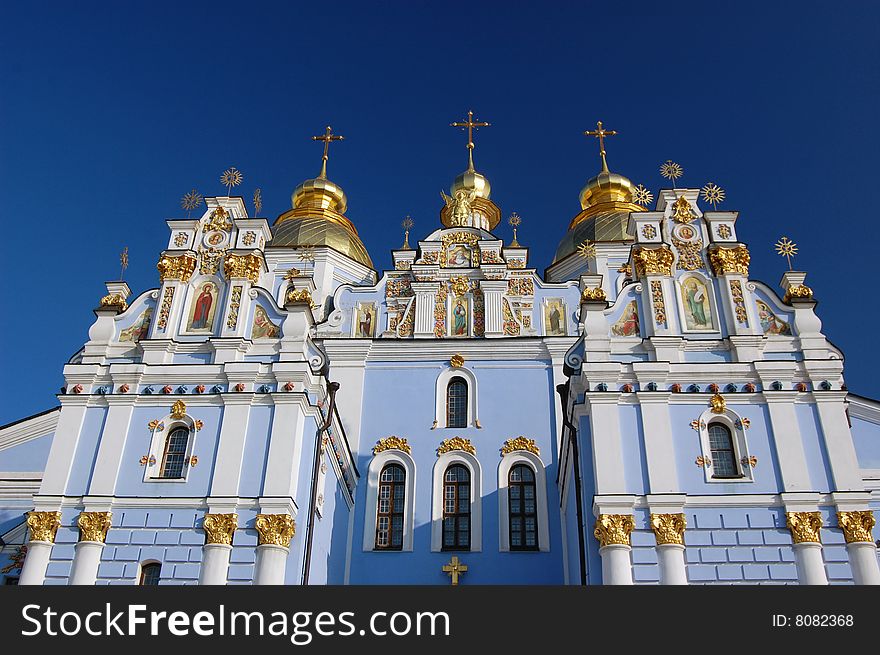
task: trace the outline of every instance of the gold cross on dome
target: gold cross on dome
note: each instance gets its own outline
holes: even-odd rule
[[[469,110],[467,116],[467,120],[454,122],[449,125],[456,127],[466,128],[468,133],[468,141],[467,146],[469,153],[469,170],[474,170],[473,165],[473,151],[474,147],[473,136],[473,130],[476,128],[490,126],[490,123],[481,121],[474,121],[473,112]]]
[[[318,177],[322,178],[326,178],[326,169],[329,156],[329,146],[332,141],[344,140],[344,136],[332,134],[332,126],[327,126],[324,135],[312,136],[313,140],[324,142],[324,146],[321,171]]]
[[[452,556],[450,563],[442,566],[442,571],[449,574],[451,578],[451,584],[454,586],[458,585],[459,581],[459,577],[468,571],[468,566],[460,562],[458,556]]]
[[[600,150],[600,154],[602,162],[602,172],[609,172],[606,159],[606,154],[604,142],[605,137],[617,135],[617,132],[613,130],[604,130],[602,121],[597,121],[597,129],[592,131],[585,131],[583,135],[597,137],[599,140]]]

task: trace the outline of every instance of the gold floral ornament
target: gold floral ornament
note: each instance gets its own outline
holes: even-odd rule
[[[633,249],[633,259],[635,264],[636,274],[639,278],[649,275],[656,275],[671,276],[674,258],[673,254],[669,248],[665,246],[657,248],[651,248],[639,247]]]
[[[585,241],[578,245],[577,250],[579,256],[585,259],[595,258],[596,254],[596,249],[595,244],[590,241]]]
[[[534,454],[540,456],[540,450],[534,439],[527,438],[523,436],[518,436],[518,437],[506,440],[501,449],[501,455],[503,456],[518,451],[526,451]]]
[[[594,536],[599,542],[601,547],[616,544],[630,546],[630,535],[634,527],[634,519],[632,515],[600,514],[597,519],[594,530]]]
[[[467,293],[470,287],[470,283],[467,277],[463,276],[459,276],[450,278],[450,284],[455,295],[461,296]]]
[[[752,468],[756,468],[758,460],[757,456],[753,455],[749,455],[742,457],[740,461],[743,466],[747,466]]]
[[[454,368],[459,368],[463,366],[465,362],[464,356],[459,353],[455,353],[450,359],[450,365]]]
[[[695,463],[698,467],[703,468],[709,468],[712,464],[711,459],[707,457],[701,455],[695,459]]]
[[[786,258],[789,266],[789,270],[792,270],[791,262],[791,258],[795,256],[798,252],[797,244],[793,242],[784,235],[775,245],[775,249],[778,254]]]
[[[161,257],[157,264],[157,268],[160,274],[160,281],[173,280],[179,280],[186,283],[190,278],[195,269],[196,263],[196,258],[188,254],[184,254],[176,257],[166,255]]]
[[[673,190],[675,187],[675,181],[683,175],[683,168],[678,164],[670,160],[668,160],[660,166],[660,175],[669,180],[673,183]]]
[[[718,204],[724,201],[725,197],[725,191],[717,185],[709,181],[701,190],[701,195],[705,201],[713,207],[714,211]]]
[[[437,450],[437,455],[439,456],[450,451],[458,450],[466,452],[472,455],[476,455],[476,449],[469,439],[468,439],[457,436],[449,439],[443,440]]]
[[[813,295],[813,292],[811,288],[802,284],[794,286],[789,286],[782,301],[789,304],[792,298],[803,299],[811,299]]]
[[[241,172],[234,167],[231,167],[223,172],[220,177],[221,184],[227,188],[227,196],[228,197],[232,188],[241,184],[243,180],[243,176]]]
[[[589,302],[606,301],[606,292],[600,287],[588,287],[583,290],[581,298],[581,302]]]
[[[673,205],[674,214],[673,215],[674,220],[679,223],[688,224],[695,220],[696,216],[689,202],[685,196],[682,196],[677,199]]]
[[[726,403],[724,397],[717,393],[710,398],[710,402],[711,412],[715,414],[723,414],[726,410]]]
[[[262,193],[260,188],[256,188],[254,192],[253,197],[253,202],[255,211],[255,215],[259,215],[262,209],[263,204],[262,199]]]
[[[107,532],[111,526],[111,512],[82,512],[77,519],[77,524],[80,530],[80,542],[94,542],[103,543],[106,538]]]
[[[844,534],[846,543],[855,543],[864,542],[873,543],[872,530],[875,524],[875,518],[872,511],[868,510],[858,511],[837,512],[838,523]]]
[[[193,189],[181,198],[180,203],[181,208],[187,211],[187,218],[189,218],[191,211],[199,207],[203,201],[203,196],[195,189]]]
[[[786,512],[786,525],[791,532],[793,543],[797,544],[802,543],[820,543],[820,531],[822,524],[821,513],[817,511],[813,512]]]
[[[233,540],[234,533],[237,528],[238,515],[234,513],[228,513],[226,514],[206,514],[203,523],[203,527],[206,534],[205,544],[214,544],[231,545]]]
[[[119,312],[124,312],[128,306],[125,297],[121,294],[117,293],[115,294],[110,294],[103,296],[100,300],[100,306],[115,309]]]
[[[316,305],[308,289],[297,290],[295,289],[289,289],[286,295],[286,304],[307,304],[310,308],[314,308]]]
[[[258,514],[255,522],[255,526],[259,536],[258,541],[258,545],[271,545],[289,548],[290,542],[295,533],[295,520],[288,514]]]
[[[684,545],[684,534],[686,526],[686,519],[684,513],[672,514],[657,514],[651,513],[650,518],[650,522],[651,528],[655,535],[657,545],[665,545],[669,544],[680,545]]]
[[[27,517],[27,525],[30,531],[30,540],[54,543],[56,535],[61,519],[61,512],[55,511],[30,511]]]
[[[184,401],[179,399],[173,403],[170,414],[172,418],[177,419],[181,419],[185,417],[187,409]]]
[[[228,279],[237,278],[241,278],[248,279],[252,284],[256,284],[262,271],[263,263],[262,257],[254,252],[246,255],[241,255],[227,254],[224,263],[224,274]]]
[[[634,203],[647,207],[649,205],[653,202],[653,194],[645,187],[641,184],[638,184],[633,190],[632,195],[632,199]]]
[[[384,451],[393,449],[402,451],[411,454],[411,448],[406,439],[392,435],[388,437],[378,440],[372,450],[374,455]]]
[[[743,275],[747,277],[749,272],[750,256],[748,249],[744,246],[739,246],[732,248],[719,247],[711,248],[708,253],[711,266],[715,275],[738,274]]]
[[[517,230],[518,226],[522,224],[522,219],[517,212],[513,212],[508,219],[508,224],[512,227],[513,231],[513,239],[509,247],[516,248],[521,247],[517,240]]]
[[[216,231],[224,231],[228,230],[232,227],[232,223],[229,218],[229,212],[221,206],[218,206],[212,211],[204,228],[205,232]]]

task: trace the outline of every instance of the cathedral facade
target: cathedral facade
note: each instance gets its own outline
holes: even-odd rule
[[[494,233],[502,218],[488,179],[474,168],[472,129],[481,125],[468,114],[468,167],[444,193],[438,228],[414,244],[392,251],[393,269],[378,273],[350,218],[343,189],[327,177],[328,147],[335,137],[327,129],[320,175],[295,187],[290,208],[270,225],[235,196],[208,197],[199,217],[168,220],[168,247],[158,256],[158,286],[133,295],[125,281],[108,282],[84,347],[65,365],[60,407],[0,428],[0,584],[725,584],[729,583],[880,584],[875,513],[880,507],[880,403],[849,393],[844,383],[842,353],[825,337],[804,272],[787,271],[780,291],[749,277],[750,253],[737,232],[737,212],[716,210],[717,193],[675,187],[676,167],[666,169],[673,186],[656,197],[607,167],[602,124],[598,124],[602,171],[588,181],[553,261],[541,274],[516,239],[507,244]]]

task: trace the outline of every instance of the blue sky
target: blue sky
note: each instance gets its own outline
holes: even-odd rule
[[[692,3],[467,3],[273,3],[255,2],[7,3],[0,26],[0,185],[7,287],[0,317],[0,424],[49,408],[61,383],[63,363],[83,345],[105,280],[118,278],[118,251],[128,245],[131,264],[126,276],[135,293],[159,284],[155,264],[167,238],[166,218],[181,216],[178,199],[193,186],[206,195],[220,195],[219,173],[231,165],[244,172],[243,196],[260,186],[270,221],[289,207],[291,189],[320,169],[320,147],[308,138],[329,123],[347,139],[332,150],[328,176],[346,189],[351,217],[379,269],[390,266],[390,249],[400,246],[402,216],[413,215],[415,239],[438,227],[439,193],[467,163],[463,135],[447,125],[470,109],[493,125],[477,133],[476,167],[488,176],[504,216],[515,210],[524,218],[518,237],[542,272],[578,208],[578,191],[599,168],[595,141],[581,135],[600,119],[621,134],[608,141],[609,165],[656,193],[662,182],[658,164],[672,158],[686,169],[679,186],[699,187],[712,180],[727,190],[726,210],[739,210],[738,235],[750,246],[753,276],[776,286],[785,266],[771,246],[783,233],[800,244],[796,267],[807,271],[826,333],[848,355],[846,371],[850,390],[877,397],[874,340],[878,311],[873,301],[875,218],[878,82],[877,3]]]

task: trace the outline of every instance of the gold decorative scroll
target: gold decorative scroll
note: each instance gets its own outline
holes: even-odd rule
[[[108,531],[111,526],[111,512],[81,512],[77,520],[77,524],[80,530],[80,541],[97,542],[104,543]]]
[[[674,257],[670,249],[666,245],[658,248],[637,247],[633,249],[633,259],[635,263],[636,271],[637,276],[641,278],[647,275],[658,275],[671,276],[673,272],[672,266]]]
[[[711,248],[708,253],[711,267],[715,275],[740,274],[747,277],[749,273],[750,255],[748,250],[745,246],[741,245],[733,248],[717,247]]]
[[[30,531],[30,540],[54,543],[58,527],[60,526],[61,512],[55,511],[30,511],[27,516],[27,525]]]
[[[745,305],[743,292],[741,282],[738,280],[731,280],[729,282],[731,293],[734,303],[735,315],[738,323],[745,325],[748,325],[747,311]]]
[[[838,523],[844,533],[846,543],[854,543],[863,542],[874,543],[872,536],[872,530],[875,524],[875,518],[872,511],[868,510],[859,511],[837,512]]]
[[[109,307],[117,309],[120,312],[124,312],[128,306],[125,297],[121,294],[118,293],[114,294],[110,294],[103,296],[100,300],[100,307]]]
[[[539,456],[540,456],[540,451],[534,439],[530,439],[523,436],[518,436],[518,437],[506,440],[501,449],[501,455],[504,456],[516,451],[527,451]]]
[[[387,450],[394,449],[402,451],[411,454],[411,448],[407,441],[408,439],[395,436],[391,436],[378,440],[372,451],[374,455]]]
[[[229,214],[223,206],[219,206],[212,211],[209,219],[206,223],[204,229],[206,232],[218,230],[225,231],[231,229],[232,223],[229,219]]]
[[[186,283],[190,278],[196,267],[196,257],[187,254],[176,256],[163,255],[157,263],[157,268],[160,274],[160,281],[173,280],[179,280]]]
[[[813,290],[805,285],[801,284],[796,286],[789,286],[782,302],[789,303],[793,298],[804,299],[811,299],[813,295]]]
[[[206,534],[206,544],[214,544],[231,545],[232,543],[234,532],[237,528],[238,515],[234,513],[226,514],[206,514],[203,523],[203,527]]]
[[[306,304],[311,307],[315,307],[314,301],[308,289],[297,290],[292,288],[287,290],[286,299],[286,304]]]
[[[651,513],[650,518],[650,522],[651,528],[655,535],[657,545],[673,544],[678,545],[684,545],[684,534],[686,526],[686,519],[684,513],[670,514],[657,514]]]
[[[666,321],[665,302],[664,304],[662,285],[661,281],[657,280],[653,280],[651,283],[651,291],[652,303],[654,310],[655,323],[659,325],[665,325]]]
[[[171,417],[175,419],[181,419],[185,417],[187,408],[185,403],[179,399],[174,402],[171,408]]]
[[[604,514],[600,514],[597,519],[595,524],[594,533],[595,538],[599,541],[601,547],[616,544],[630,546],[630,535],[634,527],[634,519],[632,515]]]
[[[288,514],[261,514],[257,515],[255,525],[259,535],[258,545],[273,545],[288,548],[291,540],[295,533],[295,520]]]
[[[469,439],[467,439],[457,436],[449,439],[443,440],[437,450],[437,455],[439,456],[443,454],[454,450],[458,450],[466,452],[476,456],[476,449]]]
[[[252,253],[245,255],[227,254],[224,263],[224,273],[227,279],[238,278],[246,278],[252,283],[256,283],[262,271],[262,258],[257,254]]]
[[[820,543],[820,529],[822,526],[821,512],[815,511],[813,512],[786,512],[786,524],[792,535],[793,543],[797,544],[802,543]]]
[[[694,213],[688,200],[684,196],[680,196],[673,205],[674,214],[673,217],[676,222],[687,224],[691,222],[697,218],[696,214]]]

